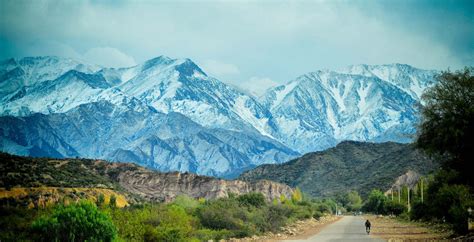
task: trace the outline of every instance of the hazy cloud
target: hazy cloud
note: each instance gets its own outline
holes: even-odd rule
[[[238,67],[232,64],[220,62],[215,60],[205,60],[201,65],[209,75],[218,76],[233,75],[241,73],[240,72],[238,68]]]
[[[404,63],[427,69],[455,69],[474,64],[474,7],[472,1],[298,1],[237,1],[233,2],[211,1],[44,1],[5,0],[0,2],[0,59],[32,55],[46,55],[50,54],[73,57],[84,56],[96,63],[116,65],[138,62],[161,55],[166,55],[175,58],[190,58],[202,66],[204,71],[224,81],[236,83],[248,83],[255,76],[265,77],[279,83],[289,81],[304,73],[324,68],[335,69],[353,64],[365,63],[369,64]]]
[[[129,56],[122,52],[117,49],[109,47],[99,47],[97,48],[93,48],[84,53],[82,59],[90,63],[96,64],[107,67],[128,67],[136,65],[136,63],[133,57]]]

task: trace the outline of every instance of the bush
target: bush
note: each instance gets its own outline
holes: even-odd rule
[[[116,208],[117,204],[116,206],[116,197],[115,195],[111,195],[109,202],[109,206],[112,208]]]
[[[246,229],[244,220],[245,222],[247,219],[247,215],[245,211],[240,206],[236,199],[223,198],[212,201],[207,201],[203,206],[198,208],[196,212],[197,216],[200,220],[201,224],[207,228],[219,230],[225,229],[230,230],[237,231]]]
[[[194,237],[200,241],[206,241],[213,240],[217,241],[230,238],[234,235],[233,234],[231,231],[227,230],[215,230],[205,229],[201,229],[194,232]]]
[[[469,187],[462,185],[443,185],[435,195],[431,204],[434,211],[437,212],[438,218],[444,217],[448,223],[452,223],[455,231],[462,234],[467,232],[467,224],[468,218],[467,207],[472,204],[472,198],[469,193]]]
[[[39,236],[39,240],[46,241],[83,241],[87,240],[98,241],[111,241],[117,237],[117,231],[110,217],[106,214],[98,210],[94,203],[86,201],[81,201],[79,203],[67,206],[57,206],[54,210],[52,215],[47,217],[42,217],[34,221],[32,225],[32,230]]]
[[[267,226],[267,230],[272,231],[277,231],[287,223],[289,217],[292,215],[293,211],[290,206],[289,206],[285,204],[279,204],[277,205],[273,205],[269,206],[266,215],[266,219],[268,223]]]
[[[248,193],[246,194],[240,195],[237,199],[241,205],[248,207],[251,206],[259,208],[265,206],[266,204],[264,195],[261,193]]]
[[[387,200],[384,205],[384,210],[386,214],[392,214],[397,216],[403,213],[408,211],[408,209],[406,205],[397,201],[389,200]]]
[[[429,208],[426,204],[426,203],[417,202],[415,203],[414,203],[410,212],[410,219],[415,220],[425,220],[427,216],[429,213]]]
[[[319,211],[315,211],[313,214],[313,218],[319,220],[323,215],[324,214]]]
[[[181,238],[183,239],[190,238],[193,230],[193,226],[196,222],[194,218],[190,215],[185,212],[184,208],[178,206],[174,204],[172,204],[159,209],[158,213],[152,214],[152,218],[146,222],[152,226],[157,226],[153,229],[158,231],[158,238],[162,238],[161,242],[162,241],[170,241],[167,239],[173,236],[177,238]]]
[[[174,204],[185,209],[187,213],[191,214],[192,213],[193,213],[195,209],[199,206],[200,203],[197,200],[190,197],[186,195],[178,195],[173,202],[173,204]]]

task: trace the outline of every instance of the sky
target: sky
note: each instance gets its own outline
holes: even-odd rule
[[[386,1],[206,1],[137,1],[112,0],[93,1],[1,0],[0,5],[0,59],[29,56],[52,55],[72,58],[109,67],[123,67],[136,65],[156,56],[164,55],[174,58],[189,58],[195,62],[208,74],[220,80],[259,95],[268,87],[287,82],[308,72],[324,69],[334,70],[356,64],[379,64],[402,63],[425,69],[452,70],[474,65],[474,1],[449,0],[409,1],[400,0]]]

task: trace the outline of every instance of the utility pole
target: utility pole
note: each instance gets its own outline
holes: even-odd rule
[[[398,190],[398,202],[401,203],[401,190],[399,185]]]
[[[393,187],[391,187],[391,199],[393,202]]]
[[[336,206],[335,215],[337,216],[338,215],[337,204],[336,202]]]
[[[421,202],[422,204],[424,200],[423,199],[423,178],[421,178],[421,185],[420,183],[421,187]]]
[[[410,189],[411,188],[407,187],[407,191],[408,195],[407,194],[408,206],[408,212],[410,212]]]

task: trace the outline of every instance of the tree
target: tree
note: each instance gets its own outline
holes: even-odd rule
[[[364,205],[363,209],[368,212],[372,212],[378,214],[384,214],[385,212],[385,204],[387,200],[386,196],[379,190],[376,189],[372,190],[365,204]]]
[[[447,71],[437,77],[438,82],[424,93],[423,98],[425,103],[422,109],[422,121],[416,143],[418,147],[432,154],[443,156],[447,161],[445,166],[460,172],[472,187],[472,176],[469,176],[469,161],[473,159],[474,149],[474,113],[474,79],[473,75],[474,68],[466,68],[462,71],[453,72]]]
[[[111,195],[109,202],[109,206],[112,208],[116,208],[116,197],[115,195]]]
[[[357,211],[361,209],[362,205],[362,200],[359,194],[355,191],[352,191],[346,194],[347,198],[347,202],[346,207],[347,207],[349,211]]]
[[[294,203],[302,201],[303,197],[301,190],[297,187],[294,191],[291,196],[291,198]]]
[[[105,202],[105,198],[104,194],[100,193],[97,199],[96,203],[97,207],[101,207],[103,206]]]
[[[36,220],[32,224],[32,229],[38,236],[40,241],[111,241],[115,239],[117,235],[117,231],[110,217],[106,214],[98,210],[94,203],[87,201],[81,201],[78,203],[67,206],[59,205],[55,207],[52,215],[46,217],[42,217]]]

